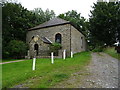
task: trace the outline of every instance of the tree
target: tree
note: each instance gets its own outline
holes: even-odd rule
[[[119,25],[120,19],[120,1],[118,2],[116,2],[116,8],[117,12],[116,17],[116,33],[117,41],[119,41],[120,43],[120,23]]]
[[[32,27],[34,23],[31,21],[33,21],[32,18],[35,17],[33,14],[23,7],[22,8],[21,4],[14,3],[10,3],[6,2],[7,3],[3,3],[2,6],[2,24],[3,22],[2,27],[2,45],[3,43],[2,47],[3,46],[2,50],[3,54],[3,58],[7,56],[7,55],[10,56],[7,54],[11,54],[7,51],[12,47],[7,47],[10,41],[13,40],[20,40],[25,42],[26,38],[26,32],[28,28]]]
[[[53,10],[50,11],[48,8],[45,12],[40,8],[36,8],[33,10],[32,11],[37,17],[40,21],[42,23],[51,19],[55,17],[55,14]]]
[[[74,10],[70,11],[69,11],[63,14],[58,15],[58,17],[59,17],[66,20],[71,22],[73,25],[74,26],[80,31],[86,35],[87,35],[87,22],[85,18],[81,16],[80,17],[80,13],[78,13]]]
[[[12,39],[18,39],[24,41],[25,41],[26,37],[25,38],[27,29],[35,25],[36,23],[37,25],[37,19],[34,14],[33,14],[29,11],[23,7],[22,8],[21,4],[11,3],[4,3],[2,8],[3,12],[2,14],[3,16],[2,15],[3,29],[3,39],[5,39],[3,42],[5,41],[8,42]]]
[[[20,3],[17,3],[13,2],[15,3],[9,2],[3,2],[2,5],[2,24],[3,22],[2,27],[2,43],[3,49],[2,47],[3,58],[7,58],[5,57],[10,55],[10,53],[9,49],[13,48],[11,46],[10,44],[9,46],[9,42],[13,41],[11,40],[16,40],[26,42],[26,33],[28,29],[44,22],[48,20],[54,16],[55,15],[53,11],[46,10],[48,11],[42,13],[45,13],[42,15],[37,14],[27,10],[27,9],[23,7]],[[8,1],[10,0],[6,0]]]
[[[89,25],[90,34],[91,35],[89,35],[91,39],[90,38],[91,43],[93,43],[95,45],[105,45],[109,46],[113,45],[116,41],[117,37],[118,38],[120,34],[119,30],[120,31],[119,29],[120,25],[117,24],[120,22],[120,3],[116,2],[98,2],[95,4],[94,2],[93,11],[91,11],[91,15],[89,20],[90,26]]]

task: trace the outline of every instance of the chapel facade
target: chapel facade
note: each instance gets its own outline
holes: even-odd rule
[[[78,30],[68,21],[64,20],[60,18],[54,18],[46,22],[35,27],[29,29],[26,36],[26,41],[29,46],[29,49],[27,57],[29,58],[33,58],[35,55],[38,59],[39,58],[43,56],[50,56],[49,50],[50,52],[50,46],[51,44],[56,42],[61,44],[62,48],[58,51],[58,57],[62,57],[62,54],[63,50],[66,50],[66,55],[69,56],[70,56],[71,52],[75,53],[83,51],[87,50],[86,49],[86,43],[85,36]]]

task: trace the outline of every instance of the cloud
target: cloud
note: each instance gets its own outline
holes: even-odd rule
[[[92,3],[98,1],[96,0],[19,0],[17,1],[21,2],[22,5],[29,10],[33,10],[35,8],[43,8],[41,9],[46,10],[48,8],[50,10],[55,10],[53,11],[57,14],[56,15],[62,14],[60,13],[64,13],[68,11],[75,10],[79,13],[81,13],[82,16],[86,18],[88,18],[88,14],[90,14],[91,6],[94,4]]]

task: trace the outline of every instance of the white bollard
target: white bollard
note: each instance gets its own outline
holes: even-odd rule
[[[64,50],[63,53],[63,59],[67,58],[66,57],[66,50]]]
[[[54,59],[53,52],[51,52],[51,63],[53,64],[54,63]]]
[[[71,50],[71,58],[73,58],[73,52]]]
[[[33,58],[33,68],[31,69],[35,70],[35,66],[36,58]]]

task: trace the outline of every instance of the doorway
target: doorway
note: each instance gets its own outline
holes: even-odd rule
[[[34,50],[36,50],[36,54],[38,57],[38,52],[39,48],[38,44],[35,44],[34,46]]]

